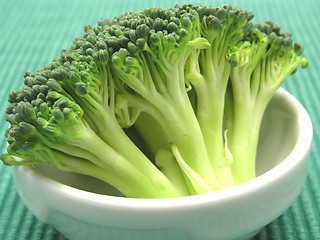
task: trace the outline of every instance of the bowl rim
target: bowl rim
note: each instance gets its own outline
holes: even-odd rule
[[[277,94],[288,99],[293,107],[294,105],[297,109],[298,123],[304,122],[300,126],[298,134],[299,138],[295,146],[288,156],[276,166],[266,172],[247,182],[225,189],[214,192],[190,196],[174,198],[151,199],[143,198],[131,198],[101,194],[87,191],[69,186],[55,180],[43,174],[31,166],[14,166],[14,171],[18,171],[28,175],[42,184],[47,185],[49,189],[54,189],[54,191],[60,191],[69,198],[76,199],[95,205],[131,209],[165,209],[173,208],[176,210],[182,208],[184,209],[201,204],[224,202],[228,200],[237,198],[264,187],[275,181],[293,169],[309,154],[312,143],[313,133],[313,129],[311,120],[306,110],[298,100],[288,92],[282,88],[277,90]]]

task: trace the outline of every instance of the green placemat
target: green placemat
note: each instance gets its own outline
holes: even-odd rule
[[[294,40],[302,42],[306,47],[304,55],[309,61],[310,65],[307,70],[300,71],[285,82],[284,87],[298,99],[305,107],[309,113],[314,125],[314,141],[311,153],[308,176],[303,191],[290,208],[280,217],[264,228],[260,234],[255,237],[256,240],[261,239],[320,239],[320,148],[318,123],[320,123],[320,117],[318,109],[319,103],[320,83],[318,75],[320,70],[319,18],[320,1],[316,0],[301,1],[297,0],[288,0],[248,1],[244,0],[232,1],[165,1],[137,0],[133,1],[125,0],[97,0],[85,1],[49,0],[45,1],[29,0],[0,0],[0,152],[4,152],[6,145],[4,134],[7,125],[4,112],[7,105],[7,94],[13,90],[21,88],[23,83],[22,73],[27,70],[35,71],[51,61],[57,56],[62,48],[68,48],[74,38],[82,33],[82,27],[87,24],[96,25],[97,20],[104,18],[110,18],[130,10],[139,10],[151,6],[170,7],[178,3],[199,3],[217,6],[228,3],[255,12],[255,21],[264,21],[270,18],[284,29],[292,31]],[[64,239],[64,237],[52,227],[39,221],[32,214],[24,205],[16,193],[10,167],[0,165],[0,240],[41,239],[47,240],[56,239]]]

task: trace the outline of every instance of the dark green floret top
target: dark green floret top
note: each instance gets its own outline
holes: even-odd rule
[[[73,172],[98,178],[119,190],[124,196],[140,198],[165,198],[186,196],[216,191],[237,185],[255,178],[255,166],[260,126],[264,112],[271,98],[286,78],[295,73],[301,67],[306,68],[309,62],[302,56],[304,48],[302,44],[294,41],[290,32],[281,30],[271,19],[261,23],[253,23],[254,13],[229,5],[216,7],[210,6],[185,4],[166,9],[155,7],[127,13],[112,19],[100,19],[96,26],[85,25],[83,34],[75,38],[70,48],[61,50],[59,55],[49,64],[35,72],[25,71],[23,89],[11,91],[8,98],[10,105],[6,111],[6,119],[9,124],[6,135],[8,145],[7,153],[0,155],[3,163],[9,165],[41,165],[54,166],[63,171]]]

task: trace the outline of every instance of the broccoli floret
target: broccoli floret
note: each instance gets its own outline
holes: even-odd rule
[[[11,124],[7,137],[13,141],[8,148],[9,154],[30,160],[30,164],[34,164],[42,158],[33,156],[34,149],[22,149],[22,145],[31,145],[33,140],[41,143],[46,142],[46,151],[50,150],[81,158],[91,161],[96,158],[101,163],[106,176],[103,180],[109,178],[108,182],[117,188],[127,196],[148,197],[157,197],[182,196],[188,194],[184,190],[176,189],[163,173],[154,165],[147,158],[125,133],[122,128],[132,125],[140,110],[129,106],[120,86],[113,80],[112,67],[109,56],[120,49],[124,41],[121,34],[125,29],[114,21],[109,25],[101,26],[101,22],[96,28],[86,26],[84,35],[76,39],[69,50],[62,50],[60,56],[51,63],[36,73],[25,73],[25,87],[20,91],[15,91],[8,97],[12,104],[7,113],[7,118]],[[31,124],[39,134],[34,136],[24,136],[20,130],[21,123]],[[54,160],[54,154],[48,154],[45,161],[52,163],[61,169],[71,171],[73,167],[63,168],[61,164]],[[32,120],[20,117],[22,113],[27,114],[32,114]],[[78,165],[73,170],[82,173],[80,160]],[[17,141],[19,135],[26,138]],[[66,121],[66,114],[68,114],[68,121]],[[51,146],[52,140],[55,144]],[[68,139],[69,134],[72,139]]]
[[[195,89],[197,102],[196,107],[196,113],[206,144],[209,157],[219,183],[223,188],[234,185],[234,180],[230,170],[233,160],[229,152],[227,141],[224,137],[223,131],[224,123],[225,94],[229,79],[231,66],[226,59],[226,55],[230,46],[233,46],[243,39],[246,33],[245,29],[247,24],[253,17],[252,13],[227,5],[215,8],[199,5],[195,9],[199,14],[201,25],[200,31],[202,37],[207,39],[210,44],[210,47],[199,51],[188,59],[186,66],[186,77],[188,81]]]
[[[96,120],[92,117],[108,116],[108,110],[104,110],[99,116],[93,106],[85,105],[95,101],[87,95],[75,95],[77,91],[75,86],[72,86],[70,77],[64,77],[63,81],[68,87],[60,85],[57,79],[47,79],[38,73],[26,76],[26,84],[22,90],[14,92],[8,97],[12,104],[7,110],[7,119],[11,124],[7,131],[8,147],[8,153],[24,159],[23,162],[7,156],[3,156],[5,163],[10,164],[38,164],[53,165],[62,170],[85,174],[99,178],[113,185],[125,195],[135,197],[158,197],[181,196],[186,195],[180,189],[176,189],[164,175],[142,154],[131,155],[129,159],[126,152],[131,148],[124,142],[116,142],[123,139],[122,135],[126,136],[121,128],[110,131],[117,124],[111,120],[102,122],[103,119],[98,119],[106,129],[97,129],[101,135],[109,134],[108,138],[114,138],[111,144],[96,133],[84,115],[84,110],[91,110],[86,114],[96,114],[91,116],[91,121]],[[53,77],[62,81],[56,74],[57,69],[62,73],[61,66],[52,70]],[[103,134],[99,131],[109,131]],[[114,148],[117,144],[118,149]]]
[[[255,177],[255,162],[261,121],[267,105],[277,89],[281,86],[284,80],[290,75],[294,73],[300,64],[303,68],[307,67],[308,63],[306,59],[300,56],[303,50],[303,46],[297,42],[293,44],[290,32],[281,33],[278,25],[274,25],[272,21],[268,20],[265,24],[248,25],[247,34],[245,39],[234,46],[230,47],[227,58],[232,66],[228,91],[226,95],[228,104],[225,115],[228,140],[230,149],[233,156],[232,172],[237,184],[247,181]]]
[[[128,197],[159,198],[184,196],[215,191],[242,183],[255,177],[255,162],[259,130],[263,114],[268,102],[287,76],[294,73],[299,65],[307,67],[307,60],[301,57],[303,46],[292,41],[290,32],[281,32],[279,26],[270,21],[263,24],[250,23],[253,13],[227,5],[219,7],[185,4],[166,9],[156,7],[127,13],[113,19],[100,19],[96,27],[85,26],[83,35],[76,38],[69,49],[63,49],[58,57],[50,64],[35,72],[24,72],[24,87],[9,94],[6,120],[11,124],[7,130],[8,154],[1,154],[1,160],[8,165],[28,165],[37,164],[55,166],[61,170],[85,174],[102,180],[112,185]]]
[[[209,47],[209,44],[205,38],[201,38],[198,14],[193,9],[186,6],[181,6],[174,9],[164,10],[160,11],[160,15],[164,18],[158,18],[157,10],[148,9],[141,13],[134,19],[130,18],[130,26],[134,25],[136,29],[134,41],[128,43],[128,49],[121,48],[112,55],[113,69],[118,82],[123,82],[124,86],[132,90],[126,92],[126,98],[130,99],[129,103],[144,112],[152,116],[165,131],[168,143],[173,142],[177,148],[183,159],[192,169],[213,185],[213,188],[217,188],[216,180],[209,161],[204,140],[199,126],[187,93],[184,75],[185,64],[186,60],[191,53],[200,49]],[[126,14],[118,23],[126,25],[128,16]],[[190,191],[194,192],[193,187],[190,187]],[[171,146],[167,144],[168,149]]]

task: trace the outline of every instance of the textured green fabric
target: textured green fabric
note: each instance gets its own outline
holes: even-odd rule
[[[34,71],[51,62],[53,58],[57,56],[62,48],[68,48],[74,38],[82,33],[82,27],[88,24],[95,25],[97,20],[104,18],[110,18],[130,10],[139,10],[151,6],[170,7],[178,3],[188,3],[184,1],[176,1],[164,0],[160,1],[142,0],[94,0],[88,1],[82,0],[49,0],[45,1],[29,0],[0,0],[0,142],[0,152],[4,152],[6,144],[4,136],[4,132],[7,127],[5,120],[5,109],[7,105],[7,96],[10,91],[21,88],[23,81],[22,75],[24,71],[29,70]],[[284,87],[290,92],[305,106],[311,117],[314,125],[314,141],[311,153],[308,176],[303,191],[295,202],[283,215],[263,229],[255,239],[298,239],[303,240],[320,239],[320,135],[318,126],[320,122],[319,105],[320,81],[318,76],[320,69],[320,46],[319,41],[320,1],[316,0],[301,1],[297,0],[275,0],[261,1],[257,0],[217,1],[190,1],[189,3],[199,3],[217,6],[228,3],[255,12],[255,21],[262,21],[271,19],[283,28],[293,32],[294,40],[302,42],[306,47],[304,54],[310,64],[308,69],[299,72],[285,81]],[[24,205],[16,193],[10,167],[0,165],[0,240],[28,239],[32,240],[41,239],[64,239],[64,237],[52,227],[37,220]]]

